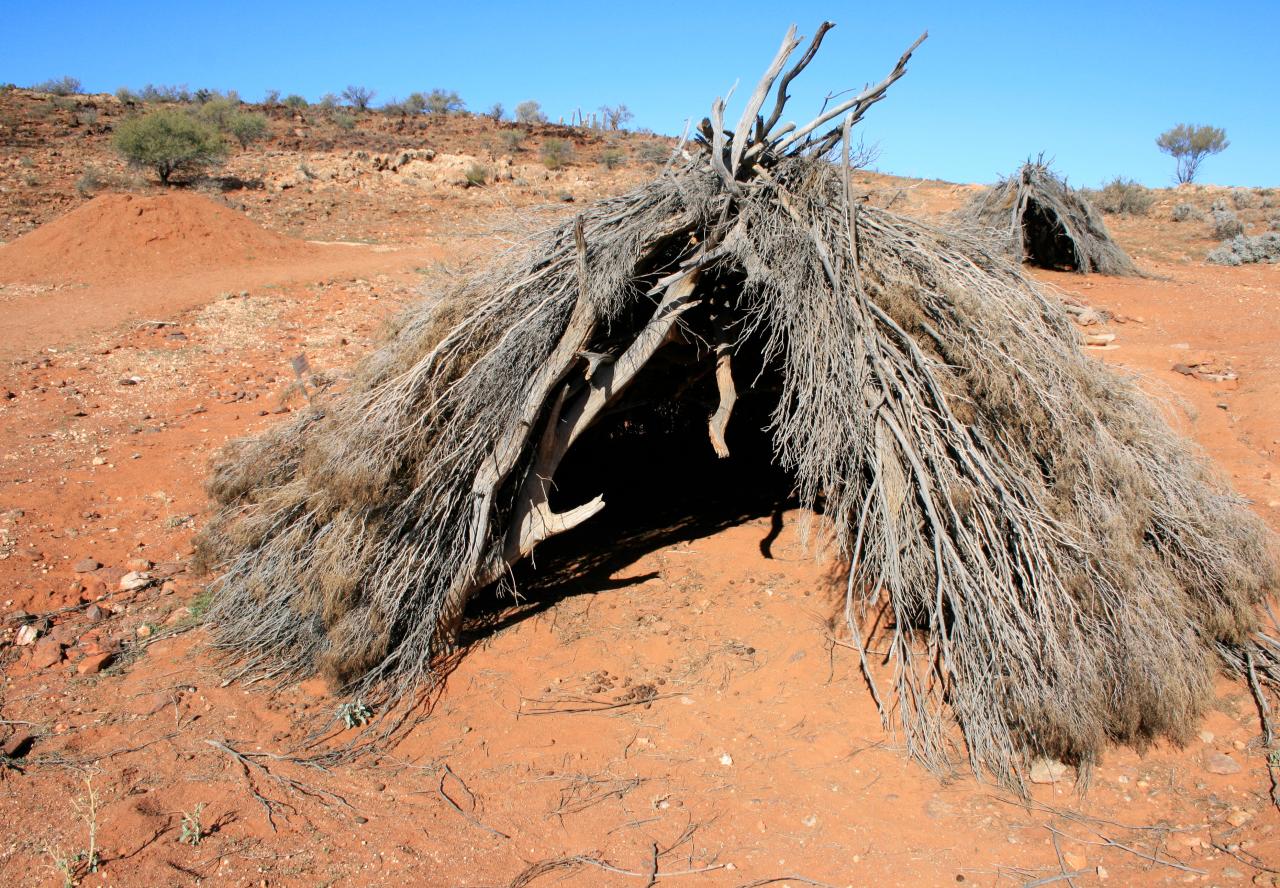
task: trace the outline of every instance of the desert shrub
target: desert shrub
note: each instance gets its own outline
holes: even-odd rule
[[[239,142],[242,149],[246,149],[254,142],[262,140],[269,136],[269,128],[267,118],[261,114],[241,111],[233,115],[227,123],[225,131]]]
[[[425,100],[426,109],[428,113],[437,114],[446,114],[459,112],[465,108],[465,103],[455,91],[448,91],[438,88],[432,90]]]
[[[341,95],[352,107],[359,111],[367,110],[373,98],[377,93],[373,90],[362,86],[354,85],[349,85],[343,91]]]
[[[50,103],[53,108],[60,111],[71,111],[78,107],[76,102],[72,97],[60,95],[55,95],[50,99]]]
[[[308,108],[308,101],[300,95],[296,94],[290,94],[283,100],[283,104],[287,107],[293,110],[301,110]]]
[[[572,146],[567,140],[559,138],[549,138],[544,141],[541,150],[541,158],[545,166],[549,169],[558,169],[571,162],[573,153]]]
[[[487,184],[490,172],[486,166],[477,163],[470,166],[465,172],[465,179],[467,187],[478,187]]]
[[[1150,190],[1132,180],[1116,177],[1100,190],[1091,192],[1088,197],[1105,213],[1116,215],[1128,215],[1143,216],[1147,214],[1156,199]]]
[[[76,112],[75,119],[78,125],[91,126],[97,123],[99,115],[97,110],[92,108]]]
[[[639,162],[649,164],[665,164],[670,158],[672,154],[671,146],[658,142],[644,142],[635,150],[635,157]]]
[[[345,131],[350,131],[355,128],[356,122],[354,115],[340,111],[333,114],[332,119],[333,124],[339,129]]]
[[[1226,240],[1244,234],[1244,225],[1234,212],[1226,208],[1215,205],[1212,215],[1213,236],[1221,240]]]
[[[1274,216],[1269,219],[1269,228],[1274,231],[1280,231],[1280,216]]]
[[[1180,183],[1189,183],[1194,181],[1199,165],[1205,157],[1221,152],[1230,146],[1223,129],[1204,125],[1179,124],[1160,135],[1155,142],[1159,150],[1174,157],[1176,162],[1176,180]]]
[[[622,128],[624,124],[633,119],[634,115],[624,103],[612,106],[599,106],[602,124],[605,128],[616,131]]]
[[[130,106],[140,104],[143,100],[139,95],[127,87],[121,86],[115,92],[115,97],[123,104]]]
[[[1261,197],[1251,189],[1245,188],[1236,188],[1231,191],[1231,199],[1235,209],[1240,210],[1257,208],[1261,205],[1262,201]]]
[[[48,93],[59,96],[68,96],[81,93],[82,84],[79,79],[67,75],[56,79],[52,79],[32,85],[31,90]]]
[[[86,166],[76,183],[76,191],[83,197],[90,197],[105,184],[105,177],[97,166],[91,164]]]
[[[220,133],[210,124],[182,111],[163,109],[126,120],[117,127],[114,139],[114,147],[132,165],[151,169],[156,172],[162,184],[168,184],[174,173],[194,173],[222,159],[226,153],[226,146]]]
[[[626,153],[620,148],[614,147],[610,147],[601,152],[600,157],[601,164],[611,170],[626,163]]]
[[[522,143],[526,135],[524,131],[516,129],[509,129],[500,131],[498,136],[499,142],[503,151],[508,154],[514,154],[520,151]]]
[[[516,105],[515,116],[517,122],[522,124],[529,125],[545,124],[547,121],[547,117],[542,111],[540,105],[537,101],[529,100]]]
[[[505,115],[505,109],[502,103],[496,101],[488,110],[484,115],[495,122],[501,121]]]
[[[323,110],[327,111],[336,109],[341,105],[341,101],[339,97],[332,93],[326,93],[321,98],[317,104]]]
[[[269,89],[264,92],[262,103],[263,108],[272,109],[278,106],[281,102],[281,91],[277,89]]]
[[[226,132],[233,117],[240,112],[240,103],[224,97],[197,99],[201,106],[197,113],[201,119],[217,128],[221,131]]]
[[[1229,266],[1256,263],[1280,263],[1280,232],[1271,231],[1255,236],[1237,235],[1210,252],[1206,258],[1208,263]]]
[[[1171,218],[1173,222],[1194,221],[1201,221],[1206,218],[1204,212],[1193,204],[1184,202],[1176,205],[1171,212]]]
[[[146,84],[138,93],[143,102],[160,103],[166,102],[179,103],[188,103],[193,99],[186,85],[164,85]]]

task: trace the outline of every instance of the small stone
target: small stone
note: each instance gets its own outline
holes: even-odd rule
[[[1104,881],[1109,878],[1109,872],[1102,866],[1100,865],[1096,867],[1096,872],[1097,876],[1100,881]]]
[[[719,761],[720,765],[728,767],[733,765],[733,760],[730,754],[725,753],[720,756]]]
[[[191,617],[193,611],[188,607],[185,606],[174,609],[165,620],[165,626],[171,626],[181,622]]]
[[[85,614],[90,623],[96,623],[106,618],[111,612],[95,604],[86,609]]]
[[[93,675],[97,674],[111,662],[115,655],[114,652],[107,651],[97,654],[87,656],[77,665],[76,670],[80,675]]]
[[[92,558],[85,558],[75,563],[73,570],[77,573],[89,573],[97,570],[102,567],[101,563]]]
[[[86,579],[82,584],[82,595],[88,600],[96,600],[107,595],[108,589],[106,582],[98,576],[93,576]]]
[[[33,669],[42,669],[54,666],[61,662],[63,658],[63,644],[52,638],[46,637],[33,646],[30,664]]]
[[[129,559],[125,566],[131,571],[138,572],[145,572],[150,570],[153,565],[149,560],[141,558]]]
[[[141,624],[136,630],[137,637],[142,638],[147,638],[151,636],[152,632],[151,626],[147,624]]]
[[[103,457],[99,456],[95,456],[91,461],[92,466],[102,466],[106,464],[107,460]]]
[[[1067,770],[1067,766],[1059,761],[1043,758],[1039,758],[1032,763],[1029,776],[1030,781],[1035,784],[1050,784],[1055,783],[1062,779]]]
[[[1238,808],[1231,811],[1226,818],[1227,823],[1234,827],[1240,827],[1249,822],[1253,818],[1250,813]]]
[[[1068,852],[1063,855],[1064,862],[1071,871],[1083,871],[1087,866],[1087,862],[1086,858],[1078,854]]]
[[[16,646],[29,646],[35,642],[39,634],[37,627],[31,623],[20,627],[17,631],[14,642]]]
[[[1242,770],[1241,765],[1228,755],[1214,751],[1206,755],[1204,759],[1204,767],[1207,772],[1219,775],[1232,775],[1238,773]]]
[[[1192,367],[1184,363],[1176,363],[1172,366],[1172,370],[1183,375],[1187,375],[1189,376],[1194,375],[1195,371]]]
[[[119,586],[122,591],[133,591],[144,587],[150,584],[151,580],[147,574],[136,571],[132,571],[127,573],[121,578]]]
[[[1207,730],[1203,730],[1199,732],[1199,739],[1206,744],[1212,744],[1215,739],[1215,735],[1211,732]]]
[[[359,815],[357,815],[352,818],[358,824],[364,824],[368,823],[368,819]]]

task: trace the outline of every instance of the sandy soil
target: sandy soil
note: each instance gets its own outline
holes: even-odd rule
[[[368,225],[369,182],[309,187],[314,204],[246,202],[247,217],[191,206],[201,224],[257,242],[268,230],[302,236],[274,253],[202,254],[188,245],[124,275],[105,258],[89,274],[41,251],[35,272],[7,274],[6,256],[24,240],[0,248],[0,547],[0,742],[16,744],[0,763],[0,885],[60,885],[69,869],[87,886],[232,885],[744,885],[939,886],[1101,885],[1271,885],[1280,866],[1280,814],[1270,802],[1269,768],[1249,690],[1224,679],[1199,738],[1185,748],[1113,749],[1084,786],[1069,771],[1023,800],[963,773],[944,778],[922,771],[883,729],[852,654],[832,639],[836,567],[802,540],[803,515],[708,502],[697,524],[678,524],[656,511],[642,528],[605,522],[564,543],[592,563],[574,582],[535,584],[523,605],[492,604],[474,619],[475,642],[423,704],[431,714],[393,743],[342,763],[321,756],[358,737],[334,718],[340,704],[318,681],[280,689],[229,682],[198,624],[203,580],[189,573],[190,540],[206,509],[201,485],[210,455],[227,439],[266,427],[305,398],[290,359],[308,356],[308,393],[319,397],[372,347],[384,322],[428,283],[498,244],[510,207],[541,204],[558,182],[432,191],[413,201],[389,186],[377,247],[305,244]],[[1113,312],[1114,344],[1096,356],[1140,378],[1274,528],[1280,526],[1280,311],[1280,268],[1207,268],[1205,234],[1167,222],[1171,193],[1149,218],[1116,223],[1122,243],[1157,277],[1135,281],[1041,273],[1069,296]],[[925,215],[954,210],[972,187],[865,176],[877,199]],[[642,176],[577,167],[578,194],[608,193]],[[1172,370],[1183,364],[1237,378],[1215,382]],[[18,644],[33,614],[44,635],[34,644]],[[95,873],[83,865],[91,844],[100,862]]]

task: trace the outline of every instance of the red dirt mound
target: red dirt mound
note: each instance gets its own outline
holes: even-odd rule
[[[245,216],[199,195],[177,192],[151,196],[104,194],[0,249],[0,280],[8,282],[55,282],[100,283],[153,274],[181,275],[251,263],[290,261],[310,257],[317,249],[311,245],[261,228]]]

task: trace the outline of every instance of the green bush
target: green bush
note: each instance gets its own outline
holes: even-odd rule
[[[231,121],[235,115],[240,114],[240,103],[224,97],[202,99],[198,113],[200,118],[223,132],[227,132]]]
[[[496,122],[501,121],[505,115],[505,109],[501,102],[495,102],[485,114],[488,118]]]
[[[138,94],[126,87],[122,86],[117,89],[115,93],[116,98],[123,104],[128,105],[133,105],[140,104],[143,100]]]
[[[81,93],[81,81],[73,77],[65,76],[57,79],[53,79],[32,85],[31,89],[35,91],[49,93],[60,96],[67,96]]]
[[[185,103],[192,101],[191,94],[185,85],[161,85],[147,84],[138,92],[142,101],[162,103],[164,102]]]
[[[508,130],[502,130],[499,134],[499,142],[504,152],[508,154],[515,154],[521,150],[521,145],[525,137],[525,132],[517,129],[512,129]]]
[[[448,91],[436,88],[426,98],[426,110],[433,114],[444,114],[455,113],[465,108],[465,103],[455,91]]]
[[[487,184],[489,176],[489,171],[487,167],[477,163],[472,165],[466,170],[465,175],[466,185],[469,187],[478,187]]]
[[[571,162],[573,154],[572,146],[567,140],[559,138],[548,138],[543,143],[541,151],[541,158],[545,166],[549,169],[558,169]]]
[[[287,107],[294,110],[301,110],[308,108],[308,101],[302,96],[295,94],[291,94],[283,100],[283,104]]]
[[[353,115],[344,111],[337,111],[332,116],[332,123],[339,129],[345,131],[350,131],[354,129],[356,124],[356,119]]]
[[[1155,196],[1150,190],[1134,181],[1116,177],[1099,191],[1094,191],[1089,195],[1095,204],[1105,213],[1116,215],[1125,215],[1146,216],[1155,201]]]
[[[254,142],[263,140],[269,136],[269,128],[267,118],[262,114],[246,112],[239,112],[231,117],[227,124],[225,131],[237,140],[242,149],[246,149]]]
[[[600,161],[607,169],[612,170],[626,162],[626,154],[622,149],[615,147],[610,147],[601,152]]]
[[[222,159],[226,153],[226,145],[221,135],[213,126],[191,115],[178,110],[162,109],[149,114],[128,119],[117,127],[114,139],[114,147],[130,164],[154,170],[162,183],[167,185],[175,173],[195,173]]]

